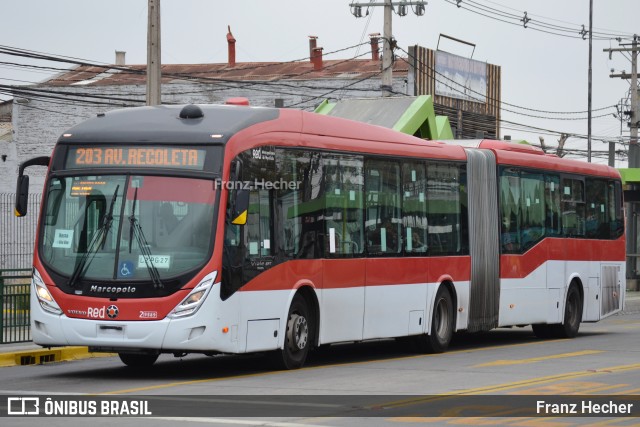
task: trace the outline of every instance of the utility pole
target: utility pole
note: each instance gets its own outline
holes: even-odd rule
[[[161,104],[161,41],[160,18],[160,0],[148,0],[148,24],[147,47],[147,64],[146,105],[157,105]]]
[[[629,112],[622,112],[629,115],[630,138],[628,156],[628,168],[636,168],[640,167],[640,151],[638,145],[638,128],[640,124],[640,112],[638,92],[638,70],[637,66],[639,46],[638,45],[638,36],[634,35],[632,43],[620,44],[622,46],[631,46],[613,49],[604,49],[605,52],[609,52],[610,59],[613,52],[630,52],[632,69],[631,74],[623,73],[610,75],[611,78],[619,78],[631,81],[630,89],[631,107]],[[626,207],[627,228],[626,226],[627,279],[636,280],[638,277],[638,239],[637,235],[639,214],[637,202],[627,202]]]
[[[421,0],[411,1],[403,0],[395,2],[391,0],[384,0],[384,3],[350,3],[351,13],[357,18],[363,17],[362,9],[366,8],[365,16],[369,14],[368,7],[384,7],[383,40],[384,38],[381,84],[382,97],[387,97],[393,94],[392,86],[393,82],[393,50],[395,46],[395,42],[392,31],[392,11],[400,16],[404,16],[408,14],[407,6],[411,6],[414,13],[418,16],[424,15],[425,7],[426,2]]]
[[[609,52],[610,58],[613,52],[631,52],[631,73],[610,74],[610,78],[619,78],[627,80],[631,80],[630,89],[630,93],[631,105],[630,112],[626,113],[629,117],[630,139],[629,144],[628,165],[631,169],[640,167],[640,150],[638,144],[638,130],[640,123],[640,115],[638,79],[638,53],[640,50],[638,43],[638,36],[634,35],[633,43],[621,44],[621,46],[631,46],[629,47],[604,49],[605,52]]]
[[[590,0],[589,21],[589,37],[588,80],[588,139],[587,137],[588,145],[588,162],[591,163],[592,151],[592,38],[593,16],[593,0]]]
[[[640,166],[640,157],[638,151],[638,129],[640,121],[639,109],[638,84],[638,68],[637,64],[638,58],[638,38],[634,34],[634,39],[632,43],[632,51],[631,55],[632,59],[631,86],[631,105],[630,128],[630,146],[634,146],[636,150],[633,167],[637,167]]]
[[[392,4],[391,0],[385,0],[384,7],[384,12],[383,35],[384,40],[383,49],[383,54],[381,84],[382,96],[387,97],[392,95],[392,90],[393,78],[392,74],[393,68],[393,50],[391,44],[394,40],[392,41],[393,37],[392,28]]]

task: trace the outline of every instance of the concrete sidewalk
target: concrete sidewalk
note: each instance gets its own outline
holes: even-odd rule
[[[82,359],[96,357],[106,357],[113,356],[116,354],[110,353],[95,353],[89,352],[87,347],[74,346],[68,347],[60,347],[44,348],[31,342],[11,344],[0,344],[0,367],[20,365],[43,364],[43,363]],[[640,313],[640,291],[627,291],[626,296],[625,308],[621,314],[634,313]]]

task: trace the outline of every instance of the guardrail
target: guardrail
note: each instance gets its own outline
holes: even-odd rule
[[[30,291],[31,269],[5,269],[0,271],[0,305],[2,308],[2,314],[0,317],[0,344],[26,342],[31,341],[30,322]]]

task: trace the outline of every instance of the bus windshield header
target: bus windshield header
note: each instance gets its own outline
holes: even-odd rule
[[[204,170],[206,150],[202,148],[133,146],[127,147],[118,146],[106,147],[93,147],[70,147],[66,158],[65,167],[69,169],[104,168],[137,166],[138,167],[179,169],[194,170]]]

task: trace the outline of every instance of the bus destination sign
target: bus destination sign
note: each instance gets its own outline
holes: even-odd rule
[[[202,149],[175,147],[157,147],[155,148],[135,146],[131,147],[70,147],[68,153],[65,167],[71,169],[125,167],[140,167],[161,168],[203,170],[206,150]]]

